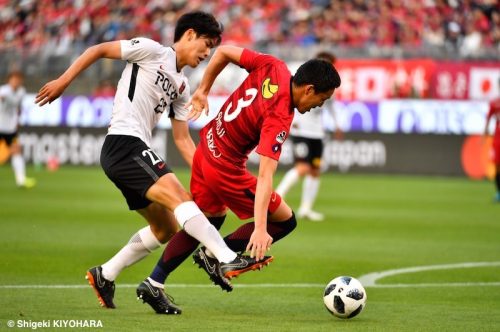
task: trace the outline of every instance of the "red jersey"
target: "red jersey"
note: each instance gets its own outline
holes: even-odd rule
[[[250,73],[245,80],[228,98],[213,120],[206,125],[200,132],[200,145],[206,160],[223,167],[244,169],[249,154],[256,147],[259,154],[279,161],[282,145],[288,136],[289,131],[294,114],[291,92],[291,74],[284,62],[272,56],[244,49],[241,56],[240,65]]]
[[[500,141],[500,98],[491,101],[490,104],[490,108],[487,116],[487,120],[489,120],[493,116],[495,121],[496,120],[494,139]]]

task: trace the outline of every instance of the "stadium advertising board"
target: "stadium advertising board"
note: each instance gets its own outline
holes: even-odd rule
[[[375,101],[387,98],[408,98],[413,97],[422,98],[426,98],[430,96],[430,87],[429,83],[435,70],[436,65],[435,61],[426,59],[414,60],[403,60],[399,61],[389,60],[374,60],[366,59],[364,60],[338,60],[336,66],[342,79],[342,84],[336,93],[338,99],[351,100],[364,100]]]
[[[426,59],[418,60],[339,60],[336,65],[342,78],[342,85],[336,92],[336,97],[342,100],[352,100],[375,101],[392,98],[419,98],[473,100],[491,100],[500,94],[498,82],[500,78],[500,62],[449,62]]]
[[[113,105],[113,97],[68,96],[64,96],[41,108],[34,104],[35,94],[29,94],[23,101],[20,122],[21,126],[39,126],[56,127],[60,126],[67,127],[90,127],[99,128],[108,126],[111,118]],[[214,110],[219,109],[222,105],[225,99],[224,97],[210,98],[210,107]],[[170,129],[170,121],[167,116],[161,118],[157,127],[160,129]],[[192,128],[200,128],[209,121],[208,117],[204,115],[197,121],[192,123]]]
[[[467,175],[474,178],[481,178],[491,173],[487,149],[471,143],[465,135],[482,135],[488,106],[488,101],[391,99],[379,102],[335,101],[336,113],[340,128],[346,133],[346,140],[328,142],[325,148],[325,163],[340,172],[416,173],[420,174]],[[22,129],[20,139],[27,161],[42,165],[54,156],[62,164],[85,165],[98,165],[100,150],[111,115],[113,98],[95,98],[83,96],[64,96],[42,109],[33,105],[33,95],[24,102],[21,117]],[[167,149],[165,130],[170,128],[170,120],[165,115],[159,123],[159,129],[154,141],[155,150],[164,155]],[[226,97],[210,97],[210,114],[191,124],[193,129],[198,129],[210,120],[222,105]],[[293,163],[291,151],[285,143],[280,164],[287,166]],[[167,161],[174,166],[184,166],[182,159],[173,147]],[[326,129],[333,130],[335,122],[326,111],[324,117]],[[249,163],[256,165],[259,159],[251,157]],[[478,151],[483,151],[484,158],[476,158]],[[421,156],[413,161],[412,156]],[[446,156],[443,160],[435,156]]]
[[[389,134],[352,132],[346,134],[343,140],[331,140],[325,141],[322,170],[346,173],[414,174],[457,176],[468,176],[474,178],[481,178],[487,175],[486,167],[490,167],[487,155],[483,154],[483,158],[479,160],[477,152],[479,139],[474,141],[475,146],[470,146],[469,136],[463,135],[439,135]],[[291,141],[287,140],[283,145],[279,165],[280,169],[289,169],[294,163]],[[172,168],[186,165],[170,139],[167,148],[169,152],[167,161]],[[253,152],[249,155],[248,164],[250,168],[256,169],[260,159],[257,153]],[[196,143],[198,140],[198,130],[192,130],[191,133]],[[483,152],[487,151],[486,146],[482,146]]]
[[[488,106],[487,101],[419,100],[406,99],[394,100],[390,99],[379,102],[335,101],[337,119],[340,127],[345,132],[440,134],[481,134],[483,129]],[[95,98],[83,96],[65,96],[56,100],[42,109],[33,104],[34,94],[24,101],[21,117],[21,126],[69,127],[84,128],[90,127],[99,128],[107,127],[110,121],[113,103],[113,98]],[[200,128],[212,118],[223,104],[225,97],[209,97],[210,113],[208,117],[204,115],[197,121],[190,123],[192,128]],[[333,130],[334,126],[333,118],[326,112],[324,113],[326,129]],[[158,129],[170,129],[169,117],[163,116],[158,125]]]
[[[430,59],[386,59],[339,59],[335,65],[342,79],[342,84],[335,94],[337,99],[348,101],[377,101],[394,98],[434,99],[453,100],[491,100],[500,94],[498,83],[500,76],[500,61],[484,61],[480,62],[468,61],[453,62]],[[247,72],[237,67],[228,67],[219,76],[212,89],[215,94],[227,95],[234,89],[235,83],[241,83]],[[204,70],[204,66],[195,69],[191,76],[194,86],[200,82]],[[300,62],[287,63],[292,73],[300,66]]]
[[[340,141],[334,140],[326,142],[325,147],[323,171],[330,169],[335,172],[392,173],[406,174],[466,175],[472,178],[480,179],[492,175],[493,165],[489,158],[488,142],[484,143],[480,136],[450,135],[432,135],[385,134],[352,132],[345,135],[345,139]],[[106,128],[32,127],[24,127],[19,136],[27,162],[37,165],[45,165],[55,160],[57,164],[80,165],[99,165],[100,152],[106,132]],[[156,130],[153,137],[153,148],[163,157],[167,155],[167,161],[170,167],[186,167],[184,162],[172,140],[167,139],[167,130]],[[290,141],[285,141],[280,160],[280,167],[287,168],[293,164],[292,147]],[[257,167],[259,160],[258,154],[252,153],[248,162],[250,167]],[[198,130],[192,130],[193,139],[198,142]]]
[[[430,97],[437,99],[458,99],[491,100],[500,94],[498,83],[500,79],[500,63],[496,62],[483,62],[479,63],[463,62],[440,62],[436,69],[432,79],[429,83],[430,89]]]
[[[334,140],[326,142],[323,161],[323,170],[329,169],[334,172],[400,174],[451,175],[465,175],[461,163],[461,148],[464,140],[464,136],[422,135],[415,135],[393,134],[389,135],[381,134],[349,133],[342,142]],[[283,148],[279,166],[287,168],[294,164],[291,147]],[[256,166],[259,160],[256,156],[248,161]]]
[[[19,134],[19,139],[20,143],[23,147],[23,154],[26,161],[38,165],[45,165],[51,160],[56,160],[59,164],[80,165],[100,165],[100,152],[106,133],[106,128],[80,128],[58,127],[24,127]],[[162,157],[166,155],[167,143],[166,130],[156,130],[153,135],[152,146],[155,151]]]
[[[385,133],[408,133],[425,134],[480,134],[484,131],[485,118],[488,111],[488,103],[480,101],[450,101],[428,100],[387,100],[380,102],[378,109],[378,132]]]

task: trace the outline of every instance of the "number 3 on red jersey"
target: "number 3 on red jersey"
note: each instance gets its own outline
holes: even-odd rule
[[[225,110],[224,115],[224,119],[227,123],[233,120],[239,115],[243,108],[248,107],[253,101],[257,95],[258,91],[258,90],[254,88],[250,88],[245,91],[245,97],[250,97],[250,99],[246,100],[243,97],[239,99],[235,109],[231,112],[232,102],[229,103]]]

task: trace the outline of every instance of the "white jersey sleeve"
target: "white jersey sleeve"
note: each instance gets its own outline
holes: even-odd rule
[[[129,40],[121,40],[121,55],[122,59],[131,62],[138,62],[147,61],[153,58],[159,54],[162,50],[163,46],[157,42],[147,38],[140,37]]]

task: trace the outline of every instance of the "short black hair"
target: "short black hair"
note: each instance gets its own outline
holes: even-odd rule
[[[313,85],[316,92],[321,93],[339,87],[341,83],[341,80],[339,74],[333,65],[326,61],[318,59],[312,59],[301,65],[296,72],[293,78],[293,83],[298,86],[309,85],[309,84]]]
[[[207,37],[211,39],[215,39],[216,41],[215,45],[219,45],[221,41],[221,37],[223,30],[223,25],[217,21],[213,15],[205,12],[199,11],[195,11],[184,14],[178,20],[175,28],[174,37],[174,43],[180,40],[183,34],[189,29],[193,29],[196,33],[198,37]]]

